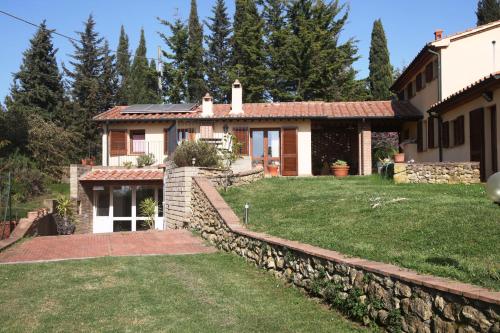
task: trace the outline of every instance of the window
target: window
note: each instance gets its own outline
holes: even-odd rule
[[[402,101],[405,100],[405,94],[404,89],[400,91],[399,91],[397,95],[398,96],[398,100]]]
[[[431,82],[434,78],[433,69],[433,62],[431,62],[426,66],[425,71],[425,78],[427,83]]]
[[[202,123],[200,126],[200,137],[204,139],[212,139],[213,137],[213,124],[211,123]]]
[[[428,148],[431,148],[429,149],[435,148],[435,132],[434,130],[435,118],[430,117],[428,120]]]
[[[248,128],[233,128],[233,134],[236,138],[238,143],[241,145],[240,150],[240,154],[243,155],[247,156],[249,153],[248,136]]]
[[[416,90],[417,92],[422,90],[423,86],[423,84],[422,73],[419,73],[416,78]]]
[[[406,88],[406,94],[408,99],[412,98],[414,95],[413,86],[413,82],[412,82],[408,83],[408,84]]]
[[[96,191],[94,191],[94,195],[96,196],[95,200],[96,210],[96,216],[109,216],[109,200],[110,196],[108,187],[106,187],[102,190]]]
[[[146,146],[145,137],[145,130],[131,130],[130,133],[130,143],[131,147],[130,150],[132,154],[141,154],[145,153],[145,144]]]
[[[464,116],[460,116],[453,121],[454,133],[454,146],[456,146],[461,145],[465,143],[464,122]]]
[[[109,135],[110,139],[110,156],[114,156],[127,155],[127,140],[126,131],[124,130],[111,130]]]
[[[195,137],[195,134],[194,129],[190,128],[188,129],[178,129],[177,133],[178,135],[177,139],[179,143],[183,141],[194,141]]]
[[[417,124],[417,150],[418,152],[422,152],[423,150],[423,122],[421,119]]]
[[[450,146],[450,135],[449,122],[447,121],[442,123],[442,143],[444,148],[449,148]]]

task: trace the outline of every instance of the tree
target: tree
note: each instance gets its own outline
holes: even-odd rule
[[[10,95],[6,101],[7,108],[11,110],[15,108],[22,109],[38,114],[46,120],[53,119],[58,122],[62,121],[61,104],[64,99],[64,91],[56,59],[57,49],[53,48],[51,32],[47,28],[45,22],[42,22],[39,28],[30,42],[30,46],[23,54],[23,58],[19,71],[14,74],[14,81],[10,91]]]
[[[70,92],[73,100],[76,105],[71,106],[73,110],[78,112],[75,116],[75,121],[74,128],[82,134],[83,140],[80,141],[79,149],[82,156],[91,151],[96,153],[100,146],[99,129],[92,120],[95,115],[106,110],[107,106],[101,95],[102,82],[100,78],[103,70],[103,63],[104,57],[102,44],[103,40],[95,30],[95,22],[91,14],[88,19],[84,24],[84,32],[78,32],[79,38],[79,42],[72,42],[75,50],[70,63],[73,67],[72,71],[65,68],[65,72],[70,79]]]
[[[205,93],[206,89],[204,80],[203,45],[203,30],[198,17],[196,0],[191,0],[191,7],[188,25],[188,48],[186,56],[187,79],[188,101],[191,102],[199,102]]]
[[[273,101],[286,101],[293,100],[292,88],[294,79],[290,77],[290,73],[289,64],[291,60],[289,49],[291,33],[286,20],[286,4],[285,0],[261,0],[263,9],[262,14],[264,20],[266,65],[269,71],[269,79],[267,83],[267,89]]]
[[[159,33],[160,37],[164,40],[171,52],[163,51],[163,55],[171,61],[164,63],[163,81],[162,83],[164,96],[167,102],[172,103],[181,103],[187,101],[188,97],[187,84],[187,78],[186,59],[188,48],[188,31],[187,27],[180,19],[176,19],[173,23],[158,18],[161,24],[162,24],[169,28],[170,34]]]
[[[104,44],[103,50],[103,54],[102,71],[100,78],[100,85],[101,89],[100,92],[102,104],[106,110],[114,106],[117,102],[118,82],[117,65],[115,62],[116,57],[112,54],[110,50],[108,41],[106,40]]]
[[[232,69],[231,73],[232,79],[239,79],[243,86],[245,92],[243,97],[245,102],[262,102],[265,98],[265,79],[268,75],[265,64],[265,60],[263,36],[263,21],[259,14],[255,0],[236,0],[235,7],[235,12],[233,28],[234,30],[232,44]]]
[[[205,53],[205,65],[207,76],[207,83],[210,93],[216,103],[225,103],[229,102],[231,88],[231,84],[229,76],[229,70],[231,58],[231,51],[230,47],[231,35],[231,27],[224,0],[216,0],[216,4],[212,9],[213,17],[208,18],[209,22],[205,22],[211,33],[206,36],[207,50]]]
[[[371,37],[371,44],[369,58],[369,83],[371,95],[374,100],[386,100],[391,98],[392,94],[390,91],[390,87],[393,82],[393,69],[390,63],[390,60],[386,37],[381,20],[379,19],[374,21]]]
[[[116,63],[117,72],[118,78],[118,88],[116,100],[119,105],[127,105],[128,103],[127,99],[128,91],[128,79],[130,72],[131,60],[130,62],[129,40],[124,28],[122,24],[121,28],[119,42],[117,50]]]
[[[128,101],[129,104],[153,104],[159,102],[157,87],[157,83],[154,78],[156,75],[156,69],[154,74],[153,74],[146,57],[147,50],[146,47],[146,43],[143,29],[141,29],[141,35],[139,45],[136,50],[130,73]],[[155,82],[154,86],[152,82]]]
[[[356,56],[357,50],[354,39],[348,39],[344,44],[339,44],[340,33],[343,29],[348,17],[348,10],[336,0],[327,3],[323,0],[298,0],[290,4],[287,14],[291,33],[289,50],[291,58],[290,65],[290,79],[294,80],[292,88],[295,100],[326,100],[326,101],[355,99],[357,92],[361,85],[355,78],[356,73],[352,66],[353,62],[359,58]],[[342,16],[336,17],[343,12]]]
[[[495,21],[500,20],[500,0],[479,0],[477,6],[476,14],[477,18],[477,26],[489,23]]]

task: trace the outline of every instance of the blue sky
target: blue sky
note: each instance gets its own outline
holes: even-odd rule
[[[441,28],[448,34],[461,31],[475,26],[476,21],[475,12],[477,0],[418,0],[348,0],[344,1],[350,8],[349,22],[342,33],[342,39],[353,37],[358,41],[360,59],[355,64],[359,78],[366,77],[368,73],[368,58],[371,32],[373,21],[378,18],[382,19],[388,41],[392,64],[396,67],[408,64],[424,44],[433,39],[434,29]],[[107,39],[114,50],[118,42],[120,25],[123,24],[130,38],[131,46],[135,51],[142,26],[145,30],[149,56],[156,57],[158,46],[165,47],[157,33],[166,29],[157,22],[156,17],[172,19],[177,12],[181,18],[188,19],[190,0],[143,0],[139,1],[125,0],[44,0],[9,0],[0,2],[0,9],[34,22],[40,22],[45,18],[49,27],[67,35],[75,36],[75,31],[82,31],[83,23],[91,12],[97,21],[96,30]],[[0,14],[0,43],[2,49],[0,53],[0,102],[8,94],[12,79],[11,74],[19,69],[23,51],[27,48],[35,28]],[[58,50],[58,61],[68,63],[68,54],[73,53],[73,47],[66,39],[55,36],[54,43]],[[202,19],[210,15],[214,0],[198,0],[199,15]],[[232,17],[234,10],[234,0],[225,0]]]

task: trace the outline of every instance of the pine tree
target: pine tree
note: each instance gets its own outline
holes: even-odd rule
[[[477,26],[489,23],[495,21],[500,20],[500,0],[479,0],[477,6],[476,17],[477,15]]]
[[[103,54],[102,71],[100,78],[100,86],[101,102],[105,109],[108,109],[116,105],[117,101],[118,81],[117,66],[115,62],[116,57],[112,54],[110,50],[108,41],[106,40],[104,44],[103,50]]]
[[[264,20],[266,63],[269,73],[269,79],[267,83],[267,89],[273,101],[285,101],[293,99],[290,89],[293,84],[292,80],[288,77],[289,71],[290,53],[288,49],[290,40],[290,31],[288,28],[285,16],[286,13],[285,0],[262,0],[263,11],[262,14]]]
[[[188,49],[186,57],[187,74],[187,78],[188,100],[191,102],[199,102],[206,92],[206,89],[204,79],[203,48],[203,30],[198,17],[196,0],[191,0],[191,7],[188,25]]]
[[[239,79],[243,86],[244,90],[243,98],[245,102],[262,102],[265,98],[265,79],[268,75],[265,64],[265,60],[263,36],[263,21],[259,14],[255,0],[236,0],[234,22],[233,27],[234,31],[232,43],[232,69],[231,73],[232,79]]]
[[[118,77],[119,78],[117,96],[116,100],[119,105],[128,105],[127,97],[128,91],[127,92],[128,79],[130,72],[131,60],[130,62],[129,39],[122,24],[121,28],[119,42],[117,50],[116,65]]]
[[[371,97],[375,100],[385,100],[390,99],[392,95],[390,91],[390,87],[393,81],[393,71],[390,60],[386,37],[381,20],[378,19],[374,21],[371,37],[371,44],[369,58],[369,82]]]
[[[188,30],[186,25],[179,19],[177,19],[172,23],[158,18],[161,24],[162,24],[169,28],[170,34],[159,33],[160,36],[165,42],[172,53],[163,51],[163,55],[171,61],[164,63],[163,80],[163,93],[165,98],[168,103],[179,103],[186,102],[188,98],[187,81],[186,57],[188,49]]]
[[[152,77],[152,72],[146,57],[147,51],[145,38],[143,29],[141,29],[141,33],[139,45],[136,50],[130,73],[128,95],[128,104],[153,104],[159,102],[156,86],[151,85]]]
[[[355,77],[356,73],[352,66],[353,62],[357,59],[357,50],[354,40],[350,39],[339,45],[340,33],[344,27],[348,17],[347,9],[340,17],[336,17],[346,9],[336,0],[327,3],[323,0],[297,0],[290,5],[287,15],[292,34],[289,48],[291,57],[290,68],[290,78],[294,80],[293,88],[295,100],[326,100],[326,101],[355,99],[360,86]]]
[[[14,74],[14,82],[11,88],[9,97],[7,98],[6,103],[9,110],[16,108],[31,112],[37,113],[45,119],[57,121],[59,123],[63,122],[64,115],[62,114],[61,105],[64,99],[64,91],[56,59],[56,55],[57,49],[53,48],[51,33],[47,28],[44,21],[38,30],[30,41],[30,46],[23,54],[23,59],[19,71]]]
[[[207,50],[205,54],[205,59],[207,78],[207,83],[209,91],[216,103],[225,103],[229,102],[231,88],[231,84],[229,76],[229,70],[231,58],[231,51],[230,47],[231,35],[231,27],[224,0],[216,0],[216,3],[212,10],[213,16],[208,18],[209,22],[205,23],[211,32],[205,39],[207,44]]]
[[[106,104],[101,98],[101,82],[100,77],[102,73],[103,65],[103,49],[102,45],[103,39],[95,30],[95,22],[91,14],[85,23],[84,32],[78,32],[79,38],[79,42],[72,42],[75,50],[70,63],[73,67],[73,71],[65,68],[66,75],[71,79],[70,86],[70,92],[75,105],[71,107],[76,113],[75,118],[74,129],[80,132],[83,138],[79,147],[81,156],[92,153],[96,154],[99,149],[101,143],[98,126],[96,126],[92,119],[97,114],[106,110]]]

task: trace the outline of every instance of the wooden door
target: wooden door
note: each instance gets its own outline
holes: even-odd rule
[[[251,146],[252,165],[254,166],[261,165],[264,169],[265,174],[269,174],[269,165],[278,165],[281,159],[280,147],[280,129],[251,129]]]
[[[298,156],[297,149],[298,151],[297,140],[297,128],[284,128],[282,131],[282,176],[298,176]]]
[[[469,127],[470,131],[469,135],[470,139],[470,161],[480,162],[480,166],[481,180],[485,179],[485,142],[484,135],[484,113],[483,109],[476,109],[478,110],[471,111],[469,115],[470,120],[469,123]]]
[[[492,172],[494,173],[498,172],[498,146],[497,142],[498,138],[497,133],[497,117],[496,106],[492,106],[490,110],[491,114],[490,125],[491,123],[491,145],[492,167]]]

